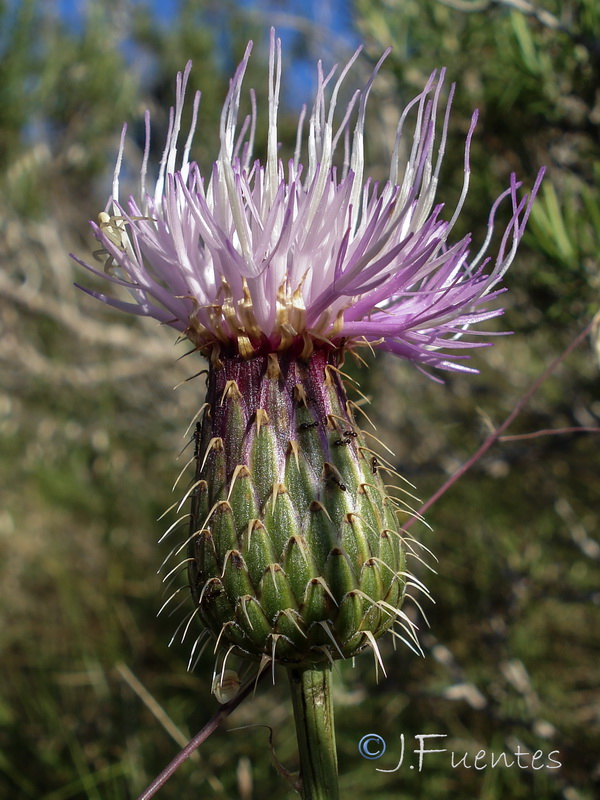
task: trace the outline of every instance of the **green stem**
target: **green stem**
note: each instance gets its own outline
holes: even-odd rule
[[[337,755],[335,740],[333,704],[331,690],[331,665],[317,667],[289,669],[288,671],[300,758],[301,800],[339,800],[338,786]]]

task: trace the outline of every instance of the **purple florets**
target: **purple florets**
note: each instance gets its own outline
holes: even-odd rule
[[[278,156],[277,115],[281,81],[281,45],[272,32],[269,72],[269,115],[267,153],[264,163],[252,157],[256,115],[255,97],[251,91],[252,112],[237,129],[242,82],[251,50],[251,42],[232,80],[220,120],[220,152],[207,179],[189,156],[201,97],[195,94],[192,124],[180,159],[177,153],[185,91],[192,64],[178,75],[176,102],[171,114],[167,142],[153,192],[146,189],[150,131],[149,114],[139,198],[119,201],[119,176],[124,147],[125,127],[115,171],[112,198],[93,230],[107,259],[104,273],[76,258],[91,271],[130,291],[134,304],[85,289],[96,298],[123,310],[152,317],[184,333],[202,352],[217,346],[247,358],[259,352],[295,347],[306,356],[316,343],[364,342],[422,365],[473,372],[461,363],[464,349],[488,344],[466,338],[474,325],[503,313],[488,306],[501,290],[500,282],[514,258],[541,179],[541,172],[530,195],[518,199],[516,178],[490,209],[487,240],[474,256],[470,256],[470,235],[453,243],[448,241],[465,199],[470,176],[469,149],[478,114],[474,113],[466,140],[463,190],[449,221],[441,219],[443,204],[434,201],[446,140],[453,86],[440,125],[437,120],[445,71],[432,74],[423,91],[402,112],[391,158],[389,180],[382,185],[364,178],[365,107],[372,83],[387,53],[381,58],[364,90],[356,92],[336,130],[333,117],[339,88],[360,51],[356,52],[325,99],[336,69],[325,75],[318,64],[318,87],[308,127],[306,168],[300,163],[305,109],[299,119],[296,151],[286,166]],[[513,212],[494,259],[487,256],[497,207],[508,196]],[[401,169],[399,156],[404,124],[410,113],[416,116],[409,157]],[[343,148],[342,169],[333,166],[334,152]],[[354,130],[350,134],[350,121],[356,110]]]

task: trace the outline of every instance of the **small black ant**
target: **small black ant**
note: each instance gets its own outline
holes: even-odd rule
[[[376,457],[372,457],[371,462],[372,473],[376,475],[379,465],[379,463]]]
[[[355,431],[351,430],[346,430],[342,432],[345,437],[347,437],[356,438],[358,435]]]
[[[317,421],[310,423],[305,423],[307,422],[301,423],[298,427],[298,431],[303,431],[318,427],[319,423]]]
[[[341,476],[337,469],[329,463],[325,463],[323,473],[325,480],[338,486],[341,491],[346,491],[347,489],[346,485],[341,481]]]
[[[334,446],[343,446],[347,445],[351,442],[351,438],[345,438],[343,439],[339,439],[333,442]]]
[[[200,454],[200,447],[201,433],[202,431],[201,426],[201,422],[197,420],[196,424],[193,438],[194,442],[194,458],[198,459]]]

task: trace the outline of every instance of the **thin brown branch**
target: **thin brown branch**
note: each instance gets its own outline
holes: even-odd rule
[[[538,438],[542,436],[553,435],[561,435],[575,433],[600,433],[600,427],[590,427],[577,426],[573,427],[569,427],[556,429],[543,429],[529,433],[510,435],[506,435],[498,437],[498,441],[503,442],[511,441],[528,440]]]
[[[418,509],[418,515],[411,518],[402,526],[407,529],[432,506],[486,453],[516,418],[546,380],[569,355],[592,331],[594,324],[593,319],[570,343],[560,355],[554,359],[551,363],[533,383],[517,403],[511,412],[501,425],[488,437],[473,455]]]
[[[150,800],[178,769],[240,704],[254,689],[267,672],[269,664],[265,664],[256,678],[249,679],[234,698],[221,706],[219,710],[199,732],[190,741],[139,796],[136,800]]]

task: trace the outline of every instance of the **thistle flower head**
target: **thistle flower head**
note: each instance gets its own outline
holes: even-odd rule
[[[453,86],[444,109],[442,98],[444,71],[432,74],[421,93],[400,114],[387,181],[380,183],[364,177],[365,111],[370,90],[386,52],[362,90],[357,90],[343,114],[335,108],[339,91],[360,51],[356,52],[337,78],[335,68],[325,75],[319,63],[316,95],[310,116],[300,115],[295,153],[286,163],[279,155],[277,121],[281,82],[281,45],[272,31],[269,66],[268,138],[265,162],[253,158],[257,110],[254,94],[250,91],[251,113],[240,122],[243,81],[251,50],[251,42],[230,84],[220,119],[220,152],[207,176],[190,157],[200,103],[199,93],[194,97],[191,127],[184,140],[181,131],[185,92],[192,64],[178,75],[175,107],[171,111],[167,140],[153,190],[149,188],[150,120],[146,114],[146,140],[138,198],[119,199],[119,179],[127,129],[123,129],[110,203],[92,227],[107,259],[104,273],[81,261],[87,268],[129,291],[135,302],[125,302],[100,292],[85,290],[110,305],[169,324],[190,339],[203,352],[221,352],[246,358],[289,349],[306,358],[317,344],[364,342],[425,366],[465,371],[463,349],[487,343],[468,339],[473,327],[503,312],[489,306],[501,290],[501,280],[514,258],[540,178],[529,196],[518,197],[519,184],[513,176],[508,189],[494,202],[488,218],[488,235],[479,251],[471,255],[471,236],[452,241],[453,229],[467,194],[470,173],[469,152],[477,117],[475,112],[466,138],[463,187],[456,207],[449,211],[435,197],[446,141]],[[487,255],[499,203],[507,197],[513,212],[494,257]],[[406,150],[404,127],[410,116],[414,118],[406,163],[401,164],[400,152]],[[301,162],[305,142],[308,158]]]
[[[184,97],[191,66],[178,75],[176,101],[155,186],[149,190],[150,122],[146,115],[146,140],[138,198],[119,199],[119,178],[125,143],[124,128],[109,205],[92,226],[106,259],[104,273],[80,262],[133,296],[132,303],[98,292],[89,293],[112,306],[167,323],[191,340],[199,352],[210,356],[206,398],[195,433],[195,474],[179,507],[190,498],[191,510],[166,533],[189,521],[188,538],[171,552],[187,556],[168,575],[186,568],[196,615],[224,653],[221,675],[225,676],[228,654],[304,668],[352,656],[371,646],[380,661],[376,640],[388,631],[408,643],[415,642],[414,623],[401,609],[408,589],[428,592],[408,570],[407,559],[416,554],[401,528],[402,514],[412,513],[404,500],[388,493],[385,475],[396,473],[357,424],[341,368],[346,347],[363,342],[428,367],[462,370],[463,349],[484,344],[467,340],[474,326],[502,312],[489,306],[501,290],[501,280],[515,256],[540,178],[529,197],[519,198],[515,177],[490,210],[487,236],[479,252],[470,254],[470,235],[453,242],[452,233],[468,190],[470,145],[476,122],[474,113],[466,139],[463,186],[455,209],[448,211],[435,197],[446,142],[452,93],[443,107],[444,72],[434,73],[399,118],[387,182],[364,179],[364,142],[367,99],[385,53],[363,90],[357,90],[344,113],[336,113],[339,92],[360,50],[341,71],[325,74],[319,64],[316,96],[310,115],[300,114],[295,153],[286,163],[279,157],[277,120],[281,83],[281,46],[271,32],[267,146],[265,162],[252,158],[258,108],[251,91],[251,113],[240,122],[242,87],[251,45],[232,79],[220,119],[220,152],[208,176],[190,158],[201,96],[194,98],[191,127],[180,148]],[[512,214],[494,257],[488,257],[497,207],[505,197],[512,205]],[[404,145],[404,127],[412,115],[412,141]]]

